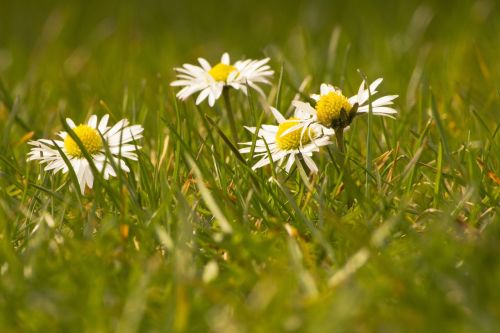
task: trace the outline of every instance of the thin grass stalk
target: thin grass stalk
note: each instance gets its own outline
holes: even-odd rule
[[[223,96],[227,115],[229,120],[230,128],[233,139],[234,142],[238,142],[238,139],[236,126],[232,107],[230,99],[229,90],[226,86],[224,89],[223,87]]]

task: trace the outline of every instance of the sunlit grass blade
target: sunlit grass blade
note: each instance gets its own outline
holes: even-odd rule
[[[205,203],[219,223],[221,228],[223,232],[228,233],[232,233],[233,229],[231,225],[224,215],[222,211],[217,204],[213,196],[205,185],[202,174],[200,170],[192,158],[188,155],[184,156],[193,170],[197,183],[198,188],[203,199]]]

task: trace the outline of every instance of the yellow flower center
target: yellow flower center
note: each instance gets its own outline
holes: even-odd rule
[[[73,130],[76,135],[84,146],[86,151],[91,155],[92,155],[100,151],[103,146],[102,138],[101,137],[97,130],[87,125],[82,124],[74,128]],[[64,147],[66,151],[70,156],[80,158],[84,156],[78,145],[68,133],[64,141]]]
[[[321,124],[325,126],[330,127],[335,122],[341,120],[341,112],[342,108],[348,115],[352,107],[352,106],[346,97],[340,93],[334,92],[332,91],[325,95],[322,95],[316,105],[317,117]]]
[[[221,63],[220,63],[212,67],[208,73],[217,81],[221,81],[225,82],[227,79],[230,73],[236,70],[238,70],[234,66]]]
[[[278,130],[276,136],[276,142],[278,146],[281,150],[287,150],[298,149],[301,145],[305,145],[311,141],[310,137],[314,136],[314,132],[309,128],[307,128],[302,135],[302,127],[294,130],[290,132],[285,135],[283,135],[284,132],[300,123],[297,119],[292,117],[288,119],[288,121],[283,122],[279,125]]]

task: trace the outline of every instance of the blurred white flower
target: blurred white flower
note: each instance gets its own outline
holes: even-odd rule
[[[200,66],[188,64],[184,64],[181,68],[174,68],[178,73],[177,80],[171,83],[171,86],[178,86],[183,87],[176,95],[179,99],[183,100],[187,99],[191,95],[199,92],[196,102],[197,105],[207,99],[210,106],[214,105],[216,100],[221,96],[224,88],[229,87],[242,91],[247,95],[247,85],[264,95],[263,90],[256,84],[270,84],[269,78],[275,73],[268,64],[269,58],[258,60],[249,60],[238,61],[231,65],[229,54],[224,52],[219,63],[212,67],[208,61],[202,58],[197,58]]]

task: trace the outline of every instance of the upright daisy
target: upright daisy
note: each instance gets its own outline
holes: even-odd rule
[[[303,120],[302,123],[308,126],[313,123],[319,124],[327,128],[331,128],[338,132],[348,127],[354,118],[358,115],[369,112],[370,106],[368,102],[369,98],[377,93],[377,88],[383,79],[379,78],[370,85],[368,90],[365,80],[361,83],[357,94],[348,98],[344,95],[340,89],[328,84],[322,84],[320,87],[320,94],[314,94],[310,96],[316,103],[314,108],[308,103],[296,103],[303,111],[313,115],[308,119]],[[393,101],[399,95],[388,95],[379,98],[371,102],[372,111],[373,115],[392,117],[398,112],[392,107]]]
[[[182,68],[176,68],[178,80],[171,83],[171,86],[178,86],[183,87],[176,95],[179,99],[184,100],[193,94],[200,92],[196,100],[197,106],[208,97],[208,103],[212,107],[221,95],[225,87],[229,87],[242,91],[247,95],[247,84],[264,96],[262,89],[256,83],[270,84],[269,79],[274,73],[267,64],[270,58],[259,60],[249,60],[238,61],[231,65],[229,54],[224,52],[219,63],[212,67],[208,61],[202,58],[197,58],[200,66],[188,64],[184,64]]]
[[[105,115],[99,122],[97,116],[92,115],[86,124],[76,125],[69,117],[65,121],[79,139],[90,156],[98,171],[102,173],[105,180],[117,176],[106,153],[106,146],[109,150],[115,165],[125,172],[130,171],[123,158],[137,160],[136,150],[141,148],[135,144],[135,140],[142,138],[143,127],[139,125],[129,126],[128,119],[122,119],[112,127],[108,126],[109,115]],[[93,173],[88,161],[76,141],[67,133],[67,132],[63,131],[57,134],[61,140],[41,139],[29,142],[33,147],[28,154],[28,161],[37,160],[42,164],[46,164],[44,171],[61,172],[66,173],[70,170],[61,155],[61,151],[67,157],[77,177],[81,192],[84,193],[85,187],[92,188],[94,179]]]
[[[244,127],[259,138],[255,143],[254,156],[261,159],[251,168],[256,169],[276,161],[279,168],[286,160],[285,171],[289,173],[297,157],[303,160],[309,168],[311,172],[315,173],[319,170],[311,157],[313,152],[318,152],[320,147],[325,146],[332,143],[329,136],[333,134],[333,130],[324,128],[321,126],[312,124],[305,131],[300,124],[304,120],[314,116],[308,112],[296,107],[294,116],[286,120],[279,111],[271,107],[272,113],[279,125],[264,125],[258,130],[254,127]],[[239,143],[248,147],[240,149],[240,153],[247,153],[251,152],[253,142]],[[287,131],[293,127],[297,127],[292,131]]]

